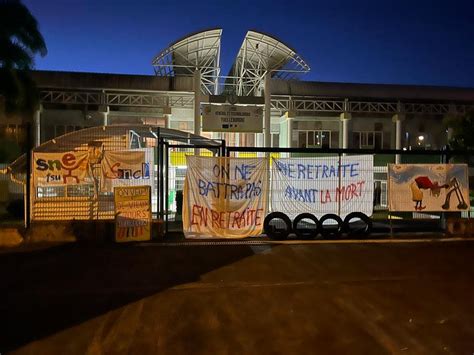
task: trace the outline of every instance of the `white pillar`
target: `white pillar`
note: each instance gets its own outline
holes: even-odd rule
[[[265,103],[264,112],[264,147],[271,147],[271,99],[270,84],[271,72],[266,72],[264,80],[264,99]]]
[[[402,149],[402,122],[404,118],[405,118],[403,114],[395,114],[392,118],[392,120],[395,124],[395,149],[399,150]],[[399,164],[401,161],[401,156],[397,153],[395,159],[396,164]]]
[[[292,117],[287,117],[287,147],[291,148],[292,146],[293,129],[294,125],[294,118]]]
[[[201,109],[200,105],[201,103],[201,73],[199,69],[194,70],[194,78],[193,82],[194,90],[194,134],[199,135],[201,135]]]
[[[110,110],[109,111],[109,106],[105,105],[101,105],[99,108],[99,112],[101,112],[103,119],[103,126],[107,126],[108,124],[108,117]]]
[[[170,124],[172,115],[170,114],[166,114],[164,115],[165,121],[165,128],[170,128]]]
[[[349,126],[351,118],[351,113],[347,112],[344,112],[340,114],[340,119],[342,123],[342,148],[344,149],[348,149],[349,147],[350,126]]]
[[[449,146],[450,141],[453,137],[453,129],[452,127],[448,127],[447,132],[447,143]]]
[[[33,120],[34,130],[34,147],[38,147],[41,143],[41,114],[43,109],[41,104],[34,114]]]

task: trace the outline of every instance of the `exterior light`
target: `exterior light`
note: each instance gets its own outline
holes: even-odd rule
[[[418,140],[423,141],[424,140],[424,136],[423,135],[419,135],[421,136],[418,136]]]

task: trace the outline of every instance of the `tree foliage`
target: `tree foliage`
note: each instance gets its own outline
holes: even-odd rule
[[[48,53],[44,39],[39,30],[37,21],[27,8],[18,0],[0,0],[0,66],[7,69],[11,69],[28,70],[34,67],[34,58],[37,53],[44,57]]]
[[[470,111],[463,115],[450,116],[445,120],[445,124],[447,128],[452,130],[452,134],[449,143],[450,148],[455,149],[468,149],[466,148],[474,149],[474,111]]]
[[[37,21],[27,8],[18,0],[0,0],[0,102],[4,107],[7,113],[17,112],[21,113],[34,111],[39,103],[36,87],[31,77],[29,70],[34,69],[34,59],[37,54],[43,56],[47,54],[47,49],[44,39],[39,30]]]

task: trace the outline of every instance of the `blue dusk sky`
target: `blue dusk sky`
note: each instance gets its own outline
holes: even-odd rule
[[[349,82],[436,85],[474,87],[474,1],[404,0],[352,1],[346,0],[318,1],[239,1],[81,0],[23,0],[38,20],[49,49],[47,57],[37,59],[36,68],[44,70],[78,71],[133,74],[153,74],[151,63],[153,57],[172,42],[191,32],[218,27],[223,29],[222,44],[222,73],[227,74],[248,28],[271,34],[295,49],[311,65],[311,71],[302,80]]]

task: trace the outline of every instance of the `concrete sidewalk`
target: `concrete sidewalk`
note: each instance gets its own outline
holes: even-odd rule
[[[94,354],[105,353],[174,354],[311,353],[334,354],[471,354],[474,349],[474,267],[474,242],[452,242],[448,243],[240,245],[177,247],[153,246],[85,246],[71,244],[25,253],[0,254],[0,276],[5,287],[1,296],[0,352],[11,350],[19,354]]]

